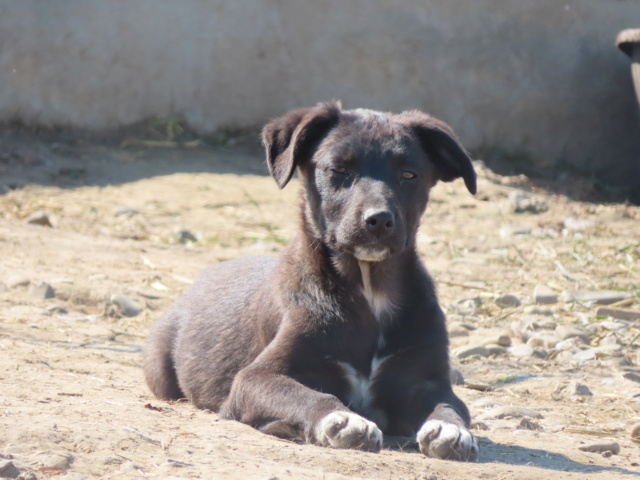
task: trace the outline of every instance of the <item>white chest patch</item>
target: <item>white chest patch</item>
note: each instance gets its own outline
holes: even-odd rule
[[[359,267],[360,267],[363,284],[363,294],[373,312],[376,319],[379,322],[383,321],[393,310],[394,306],[383,292],[378,292],[374,290],[371,281],[370,262],[363,261],[359,261]]]
[[[380,357],[375,356],[372,361],[370,375],[367,377],[361,374],[357,371],[348,363],[339,361],[338,364],[342,367],[350,386],[350,390],[348,398],[349,403],[348,406],[356,411],[361,412],[366,414],[371,412],[371,407],[372,399],[370,387],[381,365],[388,357]]]

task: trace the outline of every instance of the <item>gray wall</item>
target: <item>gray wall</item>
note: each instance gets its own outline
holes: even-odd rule
[[[620,179],[640,181],[640,123],[630,75],[629,59],[613,47],[615,36],[623,28],[640,27],[640,0],[106,0],[0,0],[0,120],[18,118],[31,123],[101,129],[131,123],[149,116],[183,113],[194,127],[207,131],[221,126],[257,124],[288,109],[338,97],[349,107],[361,106],[393,110],[419,107],[449,122],[469,149],[485,146],[524,152],[541,168],[562,162]]]

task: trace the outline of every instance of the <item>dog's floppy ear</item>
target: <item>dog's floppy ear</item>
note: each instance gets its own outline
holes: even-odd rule
[[[313,107],[295,110],[271,121],[262,129],[262,139],[266,152],[268,167],[271,174],[281,189],[288,183],[292,176],[295,168],[300,162],[310,156],[313,148],[322,137],[337,123],[342,108],[339,102],[319,103]]]
[[[443,122],[419,111],[408,111],[400,114],[401,121],[412,128],[421,145],[437,168],[440,180],[447,182],[453,181],[457,178],[462,177],[469,192],[475,195],[477,191],[476,173],[471,162],[471,158],[459,142],[450,126]]]

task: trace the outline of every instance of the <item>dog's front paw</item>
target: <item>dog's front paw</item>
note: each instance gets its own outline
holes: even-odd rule
[[[334,411],[323,418],[319,423],[317,429],[317,434],[318,442],[324,446],[329,446],[337,448],[344,448],[361,449],[369,451],[377,452],[382,448],[383,437],[382,433],[376,424],[354,413],[342,411]]]
[[[429,457],[465,461],[477,461],[479,449],[475,440],[469,431],[465,428],[449,423],[438,420],[427,420],[417,434],[417,440],[421,452]]]

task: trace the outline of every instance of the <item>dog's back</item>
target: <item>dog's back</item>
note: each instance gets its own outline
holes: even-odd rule
[[[273,337],[275,328],[269,328],[274,298],[267,294],[269,283],[273,276],[276,263],[274,258],[252,256],[220,263],[206,268],[184,295],[162,315],[151,330],[145,349],[145,375],[148,386],[158,398],[169,400],[184,398],[187,391],[190,400],[198,407],[217,411],[228,394],[233,379],[237,372],[252,361]],[[262,335],[256,335],[254,318],[261,318]],[[200,392],[217,392],[216,398],[212,398]]]

